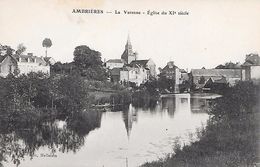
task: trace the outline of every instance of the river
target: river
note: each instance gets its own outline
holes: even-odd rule
[[[88,117],[85,121],[99,122],[91,128],[85,128],[90,125],[85,123],[80,116],[78,121],[69,122],[63,121],[56,121],[52,123],[38,129],[34,127],[32,129],[36,129],[37,133],[33,132],[27,132],[36,137],[32,139],[26,137],[30,135],[25,133],[25,137],[22,137],[19,131],[11,133],[13,136],[17,135],[16,145],[26,150],[30,150],[25,156],[20,158],[20,163],[19,167],[55,167],[59,166],[66,167],[126,167],[124,166],[133,167],[138,166],[146,162],[156,160],[164,157],[168,154],[173,152],[173,145],[177,140],[182,144],[187,144],[192,140],[196,140],[195,132],[200,128],[205,125],[210,116],[206,113],[208,106],[208,99],[215,96],[207,96],[185,94],[165,96],[161,98],[156,106],[152,108],[136,108],[131,105],[124,111],[113,112],[109,111],[101,113],[100,116],[96,115],[85,115]],[[5,166],[16,166],[9,157],[6,162],[1,162]]]

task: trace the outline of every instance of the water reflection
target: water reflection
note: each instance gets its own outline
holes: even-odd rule
[[[63,121],[56,119],[57,118],[47,119],[41,116],[35,121],[29,121],[25,118],[19,116],[21,115],[11,116],[6,115],[0,117],[0,159],[1,165],[5,161],[9,161],[10,164],[8,166],[12,163],[19,165],[21,161],[27,156],[31,159],[38,156],[36,152],[43,147],[48,148],[48,151],[41,155],[52,156],[54,158],[57,151],[64,153],[70,152],[70,151],[75,153],[84,145],[85,137],[90,131],[100,126],[101,117],[101,113],[95,112],[85,112],[83,113],[77,113],[73,114],[70,118]],[[15,121],[12,119],[15,118]]]
[[[138,111],[136,107],[135,109],[131,104],[128,109],[123,111],[122,113],[123,119],[125,126],[128,138],[130,137],[131,131],[133,124],[133,122],[137,122],[138,115]]]
[[[172,146],[176,137],[180,137],[181,141],[186,143],[190,140],[188,134],[197,131],[195,130],[208,120],[208,114],[204,112],[208,106],[205,98],[199,100],[187,94],[163,97],[151,107],[135,107],[132,105],[118,112],[109,112],[99,113],[97,112],[77,113],[61,121],[56,119],[49,121],[35,121],[37,123],[13,126],[2,124],[6,126],[0,129],[0,148],[1,154],[0,159],[3,163],[4,158],[14,161],[14,159],[23,159],[20,165],[22,167],[47,166],[53,167],[60,166],[68,167],[72,166],[109,167],[120,167],[124,166],[133,167],[137,166],[145,162],[155,160],[172,152]],[[55,157],[48,158],[44,155],[55,155]],[[17,157],[12,158],[12,155],[20,155]],[[12,166],[10,162],[5,166]],[[34,159],[27,158],[28,156]]]

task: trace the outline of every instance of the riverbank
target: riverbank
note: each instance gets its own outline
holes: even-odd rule
[[[208,112],[211,116],[206,127],[197,133],[198,141],[192,142],[191,145],[181,147],[178,144],[173,147],[174,153],[163,159],[153,162],[143,164],[142,167],[162,167],[203,166],[207,166],[211,167],[218,166],[227,167],[234,166],[253,166],[259,162],[259,124],[260,120],[259,109],[259,86],[256,86],[248,82],[242,82],[234,87],[227,90],[222,98],[214,100]]]

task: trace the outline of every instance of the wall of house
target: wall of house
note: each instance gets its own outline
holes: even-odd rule
[[[143,83],[145,83],[148,79],[148,71],[143,68],[133,68],[126,71],[120,71],[120,81],[134,82],[138,86]]]
[[[8,56],[8,57],[5,58],[1,64],[0,62],[0,76],[2,77],[6,77],[10,72],[13,73],[14,73],[15,69],[16,69],[16,65],[14,61],[12,61],[12,58]]]
[[[251,71],[250,69],[251,73],[251,78],[252,80],[256,80],[260,79],[260,66],[251,66]]]
[[[107,68],[111,69],[115,68],[119,68],[123,67],[124,63],[113,63],[107,62],[106,65]]]
[[[226,78],[226,79],[230,86],[234,86],[235,84],[241,80],[241,78],[238,78],[234,77],[232,78]]]
[[[39,65],[38,63],[30,62],[18,62],[17,65],[18,63],[18,68],[20,72],[20,74],[27,74],[31,72],[42,72],[48,74],[50,74],[50,66]]]
[[[124,82],[124,81],[128,82],[129,80],[129,71],[120,71],[120,81]]]
[[[156,77],[156,67],[155,63],[151,60],[149,60],[146,65],[147,65],[147,67],[150,71],[149,72],[151,76]]]

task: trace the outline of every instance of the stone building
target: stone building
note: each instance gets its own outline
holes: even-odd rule
[[[221,80],[224,76],[226,80],[229,85],[232,86],[242,79],[242,74],[241,69],[192,69],[190,74],[190,78],[192,81],[192,82],[196,87],[197,88],[202,88],[210,78],[213,80]]]
[[[248,56],[247,54],[245,61],[242,66],[243,70],[242,71],[242,79],[248,81],[248,80],[252,80],[255,83],[259,83],[260,81],[260,58],[258,54],[249,54]]]
[[[144,60],[137,60],[137,53],[133,51],[129,36],[128,35],[126,46],[125,44],[125,49],[122,55],[121,54],[121,59],[111,59],[106,62],[106,67],[110,72],[110,78],[112,82],[116,82],[119,80],[121,83],[126,82],[132,82],[136,84],[138,86],[141,84],[145,83],[150,77],[156,77],[156,66],[154,62],[150,59]]]
[[[127,43],[126,43],[124,52],[123,53],[121,56],[122,61],[123,60],[125,64],[130,64],[132,61],[137,60],[137,53],[135,52],[133,52],[132,46],[131,44],[129,34],[128,36]]]
[[[149,76],[148,72],[150,71],[142,67],[132,67],[126,66],[125,68],[124,66],[120,72],[120,81],[123,82],[132,82],[136,84],[138,86],[139,86],[144,83],[148,80],[148,74]]]
[[[153,62],[151,58],[150,59],[144,60],[135,60],[130,63],[130,66],[133,67],[141,67],[145,68],[149,70],[149,76],[154,77],[152,78],[156,78],[156,66],[154,62]]]
[[[0,59],[0,76],[5,77],[8,75],[8,74],[17,72],[19,74],[27,74],[31,72],[44,72],[42,73],[50,74],[50,64],[45,61],[43,57],[39,57],[35,56],[31,53],[26,54],[28,55],[14,55],[10,56],[10,55],[1,56]]]
[[[174,93],[179,93],[179,86],[181,83],[182,78],[181,71],[176,65],[175,66],[173,61],[169,61],[165,67],[160,71],[160,77],[164,77],[173,81],[174,83]]]

